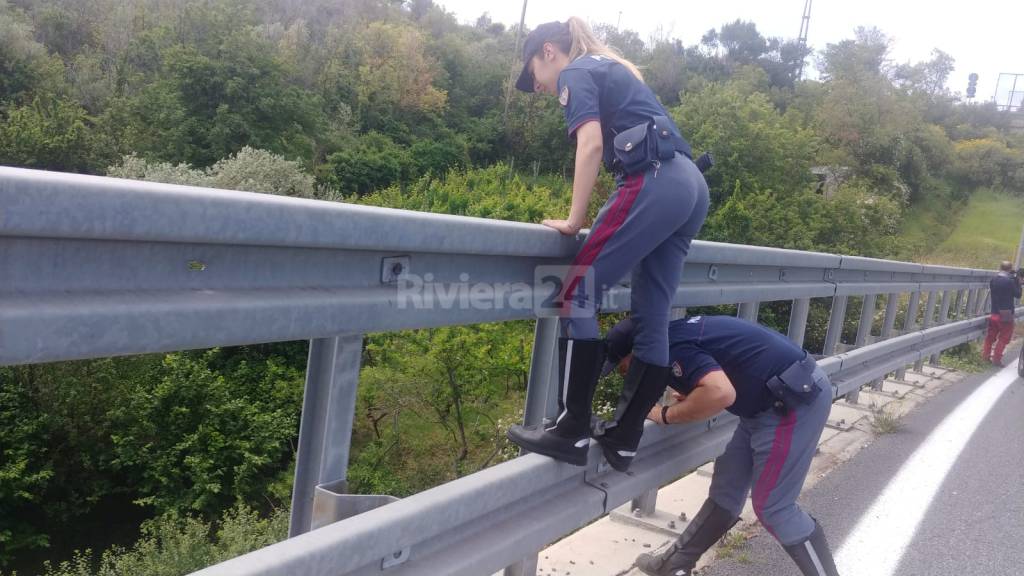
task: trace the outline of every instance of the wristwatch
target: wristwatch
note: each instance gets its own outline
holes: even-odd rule
[[[663,405],[662,408],[661,412],[662,424],[666,425],[668,424],[667,417],[667,412],[669,408],[669,406],[667,405]]]

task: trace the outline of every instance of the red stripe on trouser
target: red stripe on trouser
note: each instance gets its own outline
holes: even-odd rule
[[[753,505],[755,513],[761,522],[769,532],[775,535],[773,527],[767,524],[762,516],[764,507],[770,494],[775,488],[789,454],[796,421],[795,411],[791,410],[780,422],[776,428],[772,448],[761,474],[756,482],[753,495]]]
[[[608,215],[596,229],[592,231],[586,243],[574,259],[570,267],[563,303],[563,311],[569,307],[576,288],[585,269],[594,262],[607,242],[621,226],[624,222],[644,182],[643,173],[627,177],[618,197],[609,211]]]

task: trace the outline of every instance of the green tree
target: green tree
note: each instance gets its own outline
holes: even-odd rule
[[[143,524],[141,537],[130,547],[116,546],[104,551],[98,558],[91,550],[77,552],[72,560],[58,563],[46,563],[41,576],[178,576],[192,572],[283,540],[287,535],[288,519],[287,510],[277,510],[268,518],[262,518],[253,510],[243,505],[238,505],[229,510],[215,523],[193,516],[170,513]]]
[[[267,43],[247,34],[238,33],[226,38],[216,58],[204,54],[194,47],[176,47],[168,50],[163,58],[161,79],[147,86],[125,103],[131,123],[126,134],[133,150],[148,157],[171,162],[185,162],[198,166],[208,166],[248,145],[294,158],[312,158],[324,122],[318,98],[306,91],[288,84]]]
[[[347,193],[365,194],[401,181],[410,171],[412,159],[408,151],[383,134],[376,132],[370,132],[360,136],[352,146],[331,154],[327,158],[325,163],[320,167],[322,180],[331,187]]]
[[[766,82],[765,72],[755,68],[746,68],[747,73],[723,84],[714,83],[705,85],[702,89],[684,94],[681,105],[670,111],[683,132],[699,150],[712,150],[717,160],[717,166],[706,175],[712,194],[712,206],[720,206],[731,194],[762,190],[784,195],[797,193],[807,188],[811,181],[810,169],[817,143],[813,133],[800,125],[798,116],[779,113],[765,94],[757,88]]]
[[[157,511],[193,511],[212,516],[236,502],[279,501],[288,494],[275,493],[274,486],[287,485],[288,462],[293,455],[288,441],[297,429],[303,374],[271,358],[256,367],[244,362],[227,374],[212,370],[209,365],[221,353],[215,349],[196,356],[173,353],[165,358],[162,378],[150,387],[135,391],[117,411],[112,436],[116,467],[138,479],[139,503],[155,506]]]
[[[94,137],[90,130],[92,122],[83,109],[73,101],[63,98],[36,97],[33,101],[23,106],[9,108],[6,113],[0,112],[3,121],[0,125],[0,164],[72,172],[93,172],[104,160],[96,158],[102,153],[95,149]]]
[[[361,57],[357,78],[356,93],[359,111],[367,128],[384,128],[383,117],[392,115],[394,110],[409,113],[440,113],[446,106],[447,94],[433,85],[434,79],[438,73],[438,64],[425,53],[425,42],[421,33],[412,26],[376,22],[369,25],[363,32],[360,39]]]
[[[34,92],[54,92],[60,89],[63,83],[63,68],[60,59],[49,55],[46,46],[36,41],[30,19],[21,11],[11,6],[7,0],[0,0],[0,107],[8,103],[19,104],[25,103]]]

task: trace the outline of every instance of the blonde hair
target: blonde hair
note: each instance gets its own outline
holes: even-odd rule
[[[595,55],[607,57],[625,66],[633,75],[643,82],[643,77],[637,66],[623,57],[619,52],[600,41],[594,34],[587,23],[579,17],[573,16],[568,18],[566,22],[571,40],[571,45],[566,53],[571,61],[583,55]]]

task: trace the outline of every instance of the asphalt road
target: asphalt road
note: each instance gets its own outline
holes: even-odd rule
[[[943,481],[895,569],[892,576],[1013,576],[1024,575],[1024,380],[1016,379],[1005,391],[980,424]],[[996,371],[971,376],[945,390],[905,417],[903,430],[880,437],[848,461],[838,467],[801,496],[800,504],[823,525],[836,552],[860,519],[901,467],[936,427]],[[743,560],[718,560],[701,574],[709,576],[788,576],[800,574],[787,555],[763,529],[740,549]]]

